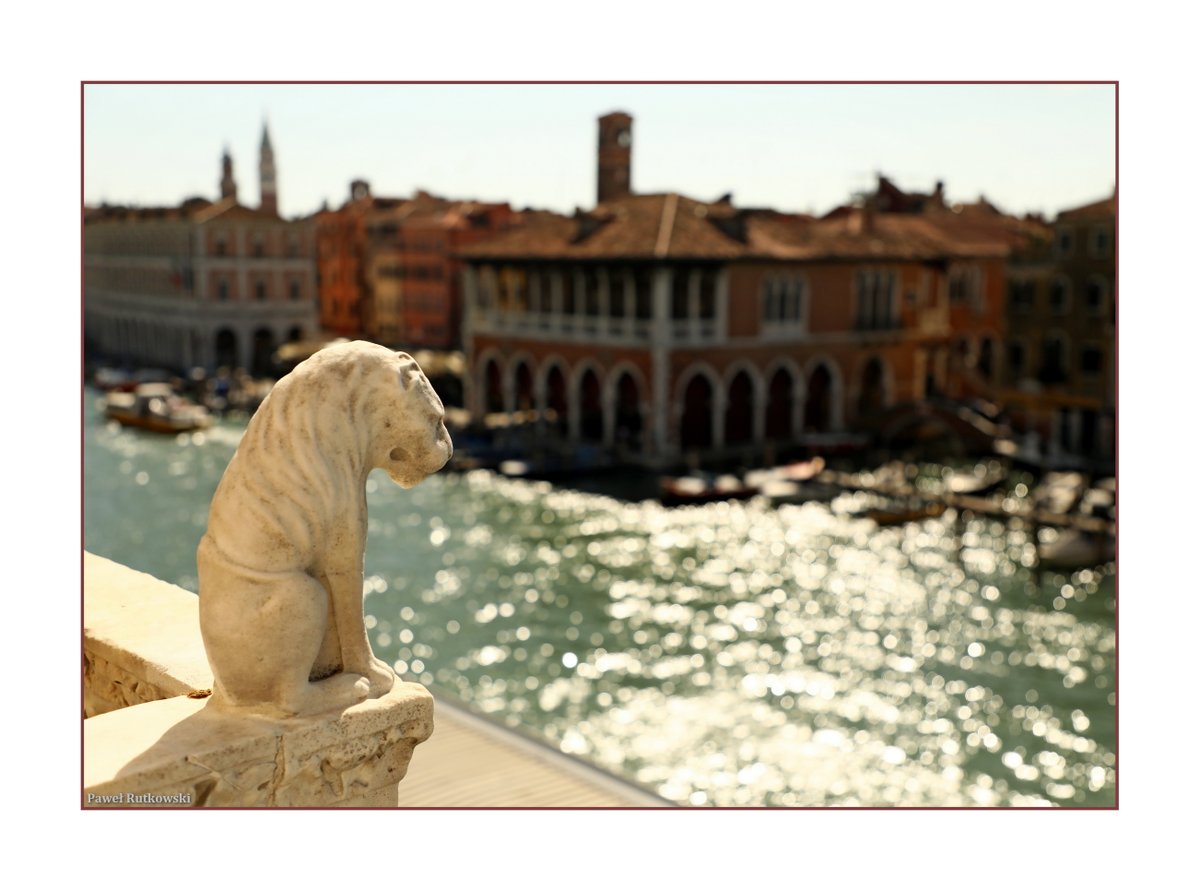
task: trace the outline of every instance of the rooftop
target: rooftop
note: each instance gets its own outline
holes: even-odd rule
[[[1057,221],[1062,222],[1070,221],[1115,218],[1116,212],[1116,195],[1114,190],[1113,196],[1078,207],[1062,211],[1057,215]]]
[[[871,208],[846,208],[835,217],[815,220],[808,216],[755,208],[736,208],[727,197],[709,203],[672,192],[631,196],[599,204],[591,211],[577,211],[574,217],[544,215],[463,252],[464,256],[477,260],[496,259],[680,259],[715,260],[748,259],[815,260],[874,258],[907,259],[1004,256],[1032,231],[1026,221],[979,209],[957,213],[941,208],[918,214],[876,212]]]
[[[281,217],[276,213],[239,204],[235,199],[229,198],[215,202],[199,197],[185,199],[180,205],[164,207],[145,207],[103,204],[99,206],[85,207],[84,218],[86,223],[107,222],[144,222],[173,220],[203,223],[222,216],[225,220],[246,219],[281,221]]]

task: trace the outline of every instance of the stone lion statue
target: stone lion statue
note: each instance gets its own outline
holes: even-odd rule
[[[305,715],[341,708],[389,692],[396,678],[390,666],[374,656],[364,627],[362,586],[367,524],[365,485],[370,470],[382,467],[399,486],[409,488],[443,467],[453,454],[442,402],[413,358],[364,341],[323,348],[280,381],[256,411],[212,498],[207,529],[197,551],[201,632],[214,677],[214,705],[280,716]]]

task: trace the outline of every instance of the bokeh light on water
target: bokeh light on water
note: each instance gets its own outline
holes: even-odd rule
[[[1026,531],[994,520],[970,520],[959,534],[950,516],[886,530],[851,516],[862,496],[776,509],[759,502],[667,509],[653,503],[634,504],[481,473],[436,476],[406,493],[377,473],[367,482],[370,514],[365,611],[375,653],[426,683],[436,684],[504,722],[541,733],[562,748],[640,781],[675,801],[697,805],[1112,805],[1115,797],[1115,640],[1112,566],[1034,580],[1034,545]],[[241,433],[235,424],[174,440],[105,426],[91,408],[85,436],[85,547],[195,590],[194,550],[203,532],[209,499]]]

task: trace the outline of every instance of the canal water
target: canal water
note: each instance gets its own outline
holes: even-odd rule
[[[791,805],[1113,805],[1115,798],[1115,581],[1111,565],[1064,575],[1034,575],[1035,547],[1027,531],[987,519],[970,519],[958,539],[950,516],[891,529],[854,517],[863,496],[775,508],[759,501],[669,509],[652,502],[631,503],[481,472],[437,475],[405,492],[377,471],[368,481],[369,531],[364,592],[367,623],[375,653],[404,674],[448,690],[477,709],[688,805]],[[206,526],[208,502],[244,428],[228,420],[205,432],[168,437],[106,425],[95,392],[84,393],[84,547],[195,592],[195,549]]]

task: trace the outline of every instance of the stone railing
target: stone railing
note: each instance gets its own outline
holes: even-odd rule
[[[277,719],[214,709],[206,698],[213,682],[200,635],[196,595],[93,554],[84,554],[84,768],[82,802],[86,807],[194,807],[198,806],[277,807],[393,807],[415,746],[429,737],[433,728],[433,699],[419,684],[397,681],[389,693],[336,712],[306,717]]]

